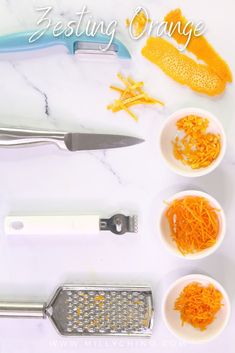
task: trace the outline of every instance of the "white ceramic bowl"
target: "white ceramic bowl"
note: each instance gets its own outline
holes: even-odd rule
[[[178,256],[182,258],[191,260],[200,259],[208,256],[215,252],[221,244],[224,238],[226,229],[226,222],[224,212],[220,204],[213,197],[206,193],[194,190],[190,190],[177,193],[167,200],[162,209],[160,215],[159,223],[159,227],[160,237],[164,244],[173,254]],[[220,225],[220,227],[217,241],[212,247],[208,248],[196,253],[183,255],[178,249],[175,242],[173,241],[171,236],[170,231],[169,223],[165,214],[169,203],[176,199],[180,199],[186,196],[196,196],[203,197],[208,200],[213,207],[220,210],[218,214]]]
[[[168,117],[163,126],[160,135],[160,148],[162,156],[167,165],[176,173],[183,176],[192,177],[197,177],[205,175],[211,172],[218,167],[224,156],[226,147],[226,138],[223,127],[217,118],[211,113],[207,111],[197,108],[187,108],[185,109],[179,110],[174,113],[169,117]],[[219,155],[215,161],[211,163],[208,167],[197,169],[193,169],[189,166],[185,165],[174,157],[173,152],[172,142],[175,138],[177,134],[177,129],[176,124],[178,120],[190,114],[193,114],[209,120],[208,132],[219,133],[221,137],[221,150]]]
[[[222,285],[213,279],[207,276],[199,274],[194,274],[186,276],[180,278],[173,283],[168,290],[164,298],[163,303],[162,312],[163,310],[163,317],[166,325],[171,332],[178,337],[186,341],[193,343],[203,343],[211,340],[218,336],[223,330],[226,326],[228,322],[230,315],[231,310],[230,303],[228,296]],[[182,326],[180,317],[180,313],[174,309],[174,305],[175,301],[185,286],[195,281],[200,283],[203,285],[213,284],[223,295],[223,305],[217,314],[215,320],[208,326],[206,330],[201,331],[186,323]]]

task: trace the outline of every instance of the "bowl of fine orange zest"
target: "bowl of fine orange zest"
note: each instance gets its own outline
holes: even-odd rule
[[[218,119],[210,112],[197,108],[185,108],[174,113],[165,121],[160,133],[160,149],[163,159],[174,172],[183,176],[192,177],[197,177],[208,174],[218,167],[224,157],[226,146],[226,138],[223,127]]]
[[[226,229],[226,222],[224,213],[222,208],[218,201],[208,194],[206,193],[194,190],[190,190],[177,193],[165,201],[160,216],[159,224],[160,224],[159,231],[161,239],[168,250],[175,255],[184,259],[195,260],[207,257],[216,251],[223,241]]]
[[[163,302],[163,317],[166,325],[171,332],[179,338],[180,338],[191,343],[202,343],[210,341],[218,336],[225,328],[229,320],[231,309],[230,300],[225,290],[222,285],[210,277],[199,274],[192,274],[180,278],[173,283],[166,292]]]
[[[150,97],[143,89],[144,83],[134,81],[129,75],[126,79],[121,73],[118,73],[117,76],[122,83],[124,87],[120,87],[112,85],[109,88],[119,93],[119,98],[114,101],[113,103],[108,105],[107,108],[108,109],[115,113],[123,110],[128,113],[130,117],[132,117],[137,123],[138,119],[136,114],[130,109],[136,105],[152,105],[157,104],[163,106],[164,104],[163,102],[157,99]]]

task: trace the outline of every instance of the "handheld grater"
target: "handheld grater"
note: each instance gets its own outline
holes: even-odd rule
[[[122,286],[104,286],[93,285],[89,286],[71,285],[66,284],[59,287],[48,304],[44,303],[36,303],[24,302],[20,303],[0,302],[0,317],[13,317],[24,318],[22,317],[44,318],[49,317],[60,334],[69,336],[94,335],[145,336],[150,336],[153,324],[153,303],[152,292],[150,288],[142,286],[138,287]]]

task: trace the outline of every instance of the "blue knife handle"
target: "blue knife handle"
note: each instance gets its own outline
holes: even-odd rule
[[[61,35],[56,37],[50,32],[46,32],[39,38],[35,41],[31,42],[29,40],[34,32],[20,32],[0,37],[0,53],[18,52],[35,50],[49,47],[57,45],[61,45],[65,46],[70,54],[75,54],[76,47],[76,43],[83,42],[88,42],[99,43],[105,45],[109,44],[110,38],[107,36],[98,34],[94,37],[88,36],[83,34],[78,37],[74,34],[68,37]],[[124,58],[130,58],[130,54],[126,47],[118,40],[114,38],[112,42],[116,47],[118,56]]]

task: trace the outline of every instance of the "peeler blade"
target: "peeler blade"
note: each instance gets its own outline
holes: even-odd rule
[[[121,214],[116,214],[110,218],[106,219],[100,219],[100,230],[102,231],[106,230],[118,235],[122,235],[128,232],[131,233],[137,233],[138,231],[138,216],[136,215],[128,216]]]
[[[147,287],[111,286],[87,286],[66,285],[59,287],[51,301],[46,309],[46,313],[50,318],[59,332],[63,335],[73,335],[77,336],[84,335],[113,335],[136,336],[150,336],[152,331],[153,319],[153,302],[151,289]]]
[[[77,42],[75,49],[75,54],[97,54],[112,55],[116,56],[118,52],[118,49],[116,45],[111,45],[108,50],[102,50],[102,46],[100,43],[92,42]]]
[[[85,54],[112,55],[117,56],[120,58],[126,59],[130,59],[132,57],[131,56],[128,50],[123,43],[116,39],[114,39],[111,45],[107,48],[107,42],[103,37],[99,35],[97,38],[86,40],[85,39],[75,42],[74,47],[74,53],[77,54]]]

